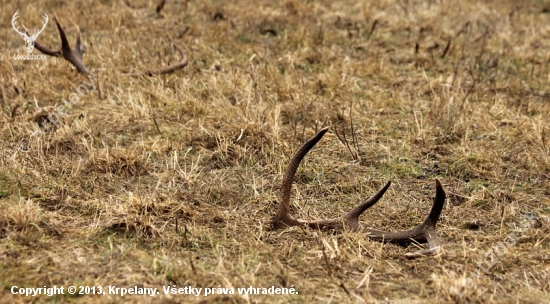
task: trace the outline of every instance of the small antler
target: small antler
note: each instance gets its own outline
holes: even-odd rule
[[[174,64],[167,67],[154,70],[147,71],[139,73],[133,73],[125,74],[132,77],[148,76],[150,77],[152,76],[165,74],[172,73],[180,69],[183,69],[188,63],[188,59],[183,50],[183,49],[178,46],[178,49],[182,58],[179,62]]]
[[[416,258],[425,255],[433,255],[439,253],[442,245],[440,240],[435,231],[435,226],[440,216],[445,200],[445,193],[439,180],[436,179],[436,195],[432,209],[426,220],[422,224],[411,230],[399,232],[391,232],[381,231],[369,228],[362,228],[359,222],[359,216],[365,211],[377,203],[391,185],[390,181],[373,196],[359,204],[351,210],[341,217],[335,219],[312,221],[303,221],[295,219],[290,213],[290,199],[292,184],[298,167],[301,161],[305,156],[320,140],[328,130],[328,127],[324,127],[314,136],[304,143],[292,159],[283,177],[281,192],[281,198],[279,203],[277,212],[273,217],[271,222],[273,229],[285,228],[291,226],[304,225],[314,229],[323,229],[362,231],[369,237],[373,239],[388,242],[401,243],[409,243],[413,241],[424,243],[428,242],[429,248],[412,253],[407,253],[406,258]]]
[[[46,55],[57,57],[62,57],[65,59],[75,67],[79,73],[84,74],[91,74],[82,62],[82,57],[85,50],[82,44],[80,30],[78,30],[75,49],[71,49],[66,36],[65,32],[63,28],[59,23],[58,18],[56,14],[54,14],[54,19],[56,23],[60,36],[61,40],[61,49],[55,50],[49,48],[41,44],[37,40],[35,43],[35,47],[41,52]]]

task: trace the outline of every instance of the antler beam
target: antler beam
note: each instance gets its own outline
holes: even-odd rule
[[[407,231],[395,232],[382,231],[364,227],[359,224],[359,216],[370,207],[377,203],[391,185],[390,181],[373,196],[359,204],[351,210],[341,217],[335,219],[311,221],[304,221],[295,219],[290,213],[290,199],[293,180],[300,163],[305,156],[320,140],[328,130],[328,127],[324,127],[314,136],[304,143],[292,159],[283,177],[281,192],[281,198],[279,203],[277,212],[273,217],[271,223],[274,229],[286,228],[286,227],[302,225],[315,229],[328,230],[341,230],[362,231],[370,238],[381,241],[403,244],[409,243],[415,241],[421,243],[428,242],[428,249],[420,250],[416,252],[406,254],[406,258],[415,258],[427,255],[435,255],[441,251],[442,245],[440,240],[436,233],[435,227],[442,211],[446,196],[440,181],[436,179],[436,194],[432,209],[424,222],[415,228]]]
[[[180,69],[183,69],[188,63],[188,59],[184,52],[182,48],[178,47],[177,47],[179,51],[182,58],[179,62],[174,64],[167,67],[154,70],[147,71],[139,73],[133,73],[125,74],[132,77],[150,76],[148,77],[165,74],[172,73]]]
[[[41,44],[37,41],[35,41],[35,47],[41,52],[46,55],[57,57],[62,57],[65,59],[75,67],[79,73],[84,74],[90,74],[90,73],[82,61],[82,56],[85,50],[82,44],[80,30],[78,30],[75,49],[71,49],[66,36],[65,32],[63,28],[59,23],[58,18],[56,14],[54,14],[54,19],[56,23],[60,36],[62,45],[61,49],[55,50],[49,48]]]

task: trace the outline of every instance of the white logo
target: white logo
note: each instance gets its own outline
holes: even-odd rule
[[[18,26],[16,25],[16,21],[19,17],[18,11],[12,16],[12,25],[14,29],[17,33],[21,35],[26,44],[26,48],[27,54],[26,56],[18,56],[14,55],[14,60],[30,60],[39,59],[44,60],[46,55],[34,56],[30,56],[34,48],[36,39],[39,34],[44,30],[48,22],[49,18],[47,14],[44,15],[44,20],[42,29],[38,30],[34,30],[32,35],[29,36],[25,28],[24,32],[20,31]]]

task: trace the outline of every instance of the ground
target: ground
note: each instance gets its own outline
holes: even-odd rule
[[[160,1],[67,1],[39,0],[29,3],[2,0],[0,36],[0,302],[173,303],[550,303],[550,1],[264,1],[168,1],[157,10]],[[380,202],[361,217],[363,226],[392,231],[409,229],[421,223],[430,210],[437,177],[448,195],[437,229],[445,250],[441,255],[410,260],[404,257],[420,245],[403,246],[371,240],[361,233],[317,231],[298,227],[272,231],[269,221],[276,210],[284,170],[299,146],[326,125],[331,129],[300,165],[293,187],[292,212],[297,218],[309,220],[338,217],[389,181],[393,184]],[[94,76],[81,75],[62,58],[48,57],[44,60],[14,60],[14,55],[26,55],[25,43],[9,23],[19,9],[17,24],[30,30],[41,28],[45,12],[50,21],[36,40],[52,49],[61,45],[53,17],[55,12],[73,46],[79,29],[86,49],[82,60]],[[68,295],[67,286],[157,287],[160,295]],[[171,74],[151,77],[130,77],[126,75],[179,62],[178,46],[189,58],[188,66]],[[13,286],[30,288],[64,286],[66,295],[28,297],[12,293]],[[74,102],[47,133],[37,125],[72,97]],[[243,295],[236,288],[287,288],[296,294],[276,295]],[[200,296],[164,293],[163,286],[204,288]],[[95,85],[89,92],[76,89],[86,83]],[[204,296],[205,287],[214,294]]]

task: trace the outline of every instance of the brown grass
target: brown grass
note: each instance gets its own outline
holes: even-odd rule
[[[159,15],[155,11],[159,1],[37,1],[33,5],[2,1],[0,37],[0,302],[159,302],[294,303],[298,302],[369,303],[542,303],[550,300],[550,208],[549,204],[550,160],[550,4],[546,1],[272,1],[168,1]],[[375,242],[355,233],[332,234],[296,228],[280,231],[266,230],[275,208],[283,170],[297,147],[320,127],[329,125],[333,128],[308,156],[299,170],[294,190],[294,213],[301,219],[334,218],[377,190],[387,179],[395,182],[381,202],[362,216],[363,223],[376,229],[405,230],[421,222],[429,211],[436,176],[449,194],[438,229],[444,245],[445,255],[409,261],[402,257],[415,248]],[[37,138],[30,136],[41,116],[49,113],[86,80],[62,59],[49,58],[45,61],[14,61],[13,54],[25,54],[23,41],[10,26],[11,16],[20,9],[20,23],[30,29],[41,26],[41,15],[57,13],[73,46],[78,24],[87,48],[83,61],[94,74],[98,89],[68,111],[58,129]],[[26,297],[10,294],[11,285],[25,287],[60,286],[177,287],[295,287],[299,295],[215,295],[195,297],[186,295],[130,296],[84,296]],[[149,70],[181,60],[174,45],[181,46],[189,57],[189,66],[173,74],[158,77],[131,79],[123,73]],[[491,250],[512,233],[519,238],[479,280],[473,275]],[[61,44],[52,19],[38,40],[52,48]],[[334,134],[345,132],[349,147]]]

